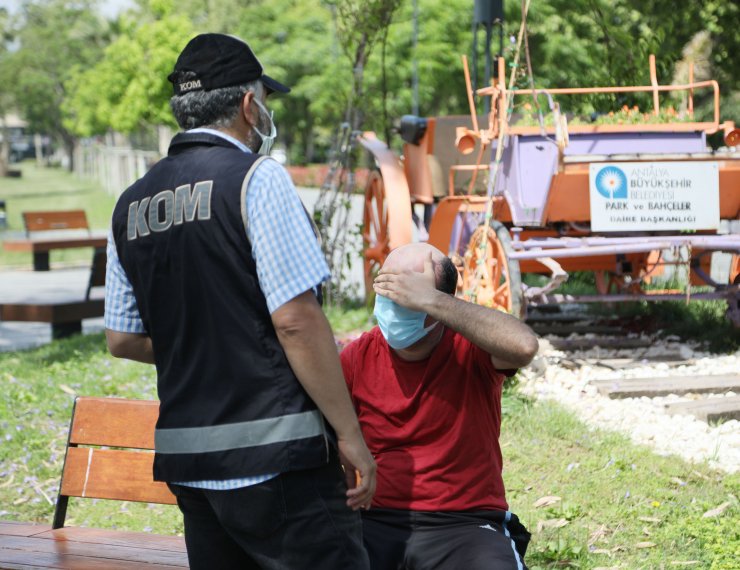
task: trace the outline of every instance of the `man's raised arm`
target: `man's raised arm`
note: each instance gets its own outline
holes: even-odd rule
[[[510,369],[523,367],[531,362],[538,350],[538,341],[531,329],[516,318],[501,311],[464,301],[437,289],[433,262],[431,254],[424,262],[424,271],[381,272],[376,279],[374,287],[376,293],[387,297],[398,304],[412,310],[423,312],[464,336],[489,354],[496,369]]]

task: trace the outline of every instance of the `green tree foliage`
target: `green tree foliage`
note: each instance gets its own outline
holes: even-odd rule
[[[290,95],[271,98],[270,107],[275,110],[280,140],[294,151],[292,159],[302,162],[315,160],[314,150],[316,142],[327,144],[333,127],[341,120],[349,92],[351,74],[348,64],[340,56],[331,7],[321,1],[273,0],[257,0],[249,3],[236,20],[238,24],[232,32],[246,40],[256,53],[267,73],[290,86],[292,90]]]
[[[709,32],[712,42],[712,49],[710,58],[713,70],[722,90],[723,118],[733,119],[736,123],[740,123],[740,33],[740,5],[736,2],[729,2],[722,0],[714,0],[701,3],[701,11],[699,20]]]
[[[242,12],[254,4],[254,0],[177,0],[177,11],[190,19],[195,29],[199,31],[218,33],[234,33],[235,28],[239,26],[243,20]],[[138,0],[141,13],[152,13],[151,0]]]
[[[13,31],[14,47],[3,59],[2,74],[12,80],[3,84],[11,86],[14,105],[27,122],[32,131],[48,133],[62,141],[68,153],[71,163],[75,140],[74,134],[64,125],[61,104],[68,94],[66,85],[75,70],[89,66],[98,59],[107,39],[107,24],[93,9],[94,1],[82,0],[72,3],[61,0],[39,0],[24,3]]]
[[[468,0],[418,0],[419,22],[419,35],[416,51],[413,44],[413,4],[406,1],[389,32],[385,63],[388,93],[388,116],[393,120],[402,115],[410,113],[412,108],[412,63],[415,57],[418,62],[420,115],[429,116],[468,113],[461,55],[471,53],[472,2]],[[368,90],[376,96],[367,98],[368,128],[383,130],[379,120],[382,116],[380,96],[383,72],[381,59],[377,54],[369,63],[367,73]]]
[[[546,2],[533,2],[528,17],[529,42],[537,87],[575,87],[649,84],[648,58],[650,53],[655,53],[664,38],[664,31],[652,29],[637,9],[633,8],[628,0],[578,0],[569,2],[565,0],[550,0]],[[646,104],[649,96],[635,95],[594,95],[589,97],[576,96],[560,103],[564,110],[579,112],[604,112],[617,109],[625,104]],[[509,27],[512,33],[516,26],[513,22]],[[663,73],[664,79],[670,79],[670,74]],[[527,86],[526,82],[521,81],[519,87]],[[659,63],[666,64],[665,60],[659,59]],[[516,15],[511,13],[510,22]]]
[[[708,29],[711,43],[711,75],[720,82],[727,107],[722,113],[724,118],[737,119],[731,106],[732,92],[737,90],[740,80],[738,66],[739,42],[737,33],[740,11],[736,3],[722,1],[677,4],[670,0],[533,0],[528,18],[529,40],[537,87],[607,86],[612,85],[650,85],[648,59],[650,54],[655,54],[658,79],[661,84],[671,84],[676,64],[681,59],[684,48],[696,34]],[[651,95],[622,94],[609,96],[573,97],[561,102],[564,109],[576,112],[606,112],[619,109],[623,105],[638,105],[642,108],[652,107]],[[510,1],[507,5],[507,32],[512,34],[517,27],[519,4]],[[701,101],[705,92],[696,92]]]
[[[168,103],[173,88],[166,78],[172,70],[178,54],[193,34],[191,22],[186,16],[173,14],[173,3],[169,0],[159,0],[156,4],[152,1],[153,19],[141,21],[127,16],[122,20],[120,35],[106,48],[102,59],[89,69],[82,69],[68,82],[69,96],[64,103],[66,118],[65,124],[78,135],[85,136],[102,133],[109,129],[129,133],[147,125],[175,125]]]
[[[8,79],[3,72],[5,68],[8,55],[6,44],[11,38],[9,32],[9,16],[6,8],[0,8],[0,43],[0,84],[6,87],[0,88],[0,118],[4,120],[1,134],[2,140],[0,147],[0,177],[6,174],[9,161],[9,152],[10,148],[9,137],[9,132],[4,119],[12,108],[12,98],[10,90],[7,86],[10,85]]]
[[[382,64],[384,69],[386,46],[389,28],[400,5],[401,0],[340,0],[335,3],[337,17],[336,21],[337,33],[342,50],[348,58],[353,72],[346,118],[352,129],[358,129],[364,121],[365,93],[364,74],[372,52],[378,42],[383,43]],[[383,74],[383,89],[386,85],[386,74]],[[384,101],[386,91],[382,93]]]
[[[322,160],[334,128],[342,121],[353,90],[353,68],[362,34],[375,29],[374,48],[364,63],[363,128],[385,133],[398,118],[412,110],[412,61],[418,61],[420,113],[426,116],[468,113],[460,55],[471,52],[473,4],[472,0],[418,0],[418,45],[413,45],[413,1],[372,3],[383,9],[400,4],[387,31],[366,2],[341,0],[180,0],[174,12],[172,0],[140,0],[138,8],[117,23],[116,38],[94,67],[71,56],[65,70],[77,63],[74,79],[66,84],[71,92],[65,103],[69,127],[79,134],[99,133],[111,128],[129,132],[144,123],[173,124],[167,103],[171,89],[165,79],[185,41],[198,31],[217,31],[235,34],[245,39],[258,55],[268,73],[293,87],[290,95],[272,98],[281,142],[287,145],[295,162]],[[680,76],[675,63],[705,54],[707,75],[720,80],[724,119],[738,120],[738,67],[740,11],[736,3],[717,0],[677,5],[671,0],[532,0],[528,19],[529,41],[535,83],[539,88],[649,84],[648,54],[656,53],[659,82],[666,84]],[[560,97],[561,108],[574,114],[604,113],[637,103],[644,111],[653,105],[650,94]],[[508,39],[518,31],[521,14],[520,0],[506,0],[504,33],[506,62],[513,61],[513,46]],[[709,111],[703,94],[696,92],[697,117],[704,118]],[[61,0],[36,0],[35,5],[62,4]],[[700,32],[709,35],[704,44],[695,39]],[[527,86],[526,75],[519,75],[519,87]],[[702,49],[687,49],[692,41]],[[65,33],[63,41],[77,41]],[[494,35],[494,54],[499,43]],[[479,83],[484,83],[479,64]]]

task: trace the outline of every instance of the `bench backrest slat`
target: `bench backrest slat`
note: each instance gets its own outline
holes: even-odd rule
[[[67,210],[65,211],[45,211],[23,212],[22,216],[26,232],[32,232],[75,229],[82,229],[89,230],[86,214],[84,210]]]
[[[53,526],[58,529],[64,526],[68,497],[79,497],[168,504],[176,504],[176,500],[165,483],[153,481],[154,432],[159,410],[159,401],[80,397],[76,399],[69,435],[69,439]]]
[[[60,493],[67,496],[168,504],[176,504],[175,498],[171,493],[165,483],[152,481],[153,452],[115,450],[86,447],[71,447],[67,455]]]
[[[159,402],[155,401],[114,398],[103,398],[81,397],[77,399],[70,437],[70,444],[104,446],[152,450],[154,446],[154,431],[159,409]]]

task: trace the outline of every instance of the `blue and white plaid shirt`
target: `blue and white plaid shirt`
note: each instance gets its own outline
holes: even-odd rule
[[[274,160],[265,160],[257,166],[249,183],[246,202],[248,225],[247,236],[252,247],[252,255],[255,261],[260,287],[267,301],[268,310],[272,313],[282,305],[308,290],[315,288],[330,277],[329,270],[291,179],[286,170]],[[137,307],[132,286],[119,260],[111,232],[108,238],[105,308],[105,327],[115,331],[129,333],[146,333]],[[230,490],[260,483],[279,475],[272,473],[238,479],[176,482],[181,485],[216,490]],[[246,153],[252,152],[239,141],[219,131],[208,129],[195,129],[188,132],[204,132],[224,138]]]

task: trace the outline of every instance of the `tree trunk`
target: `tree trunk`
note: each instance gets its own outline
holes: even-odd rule
[[[164,157],[167,156],[168,151],[170,143],[174,135],[172,129],[168,126],[164,125],[160,125],[157,127],[158,145],[158,149],[160,156]]]
[[[34,136],[35,154],[37,166],[40,167],[45,164],[45,158],[43,155],[43,151],[42,136],[37,133]]]
[[[76,140],[73,136],[66,134],[68,135],[63,136],[63,142],[68,159],[68,172],[74,172],[75,160],[74,154],[76,146]]]
[[[306,125],[304,137],[304,145],[307,163],[310,164],[314,162],[315,156],[315,143],[313,133],[313,120],[307,105],[305,110],[306,116]]]
[[[364,75],[364,71],[367,59],[367,51],[368,37],[364,33],[356,48],[353,69],[353,82],[347,112],[347,122],[350,124],[352,131],[359,130],[364,121],[363,102],[364,93],[363,89]]]
[[[2,142],[0,145],[0,177],[6,177],[9,168],[10,154],[10,144],[9,129],[5,126],[2,127]]]

